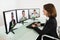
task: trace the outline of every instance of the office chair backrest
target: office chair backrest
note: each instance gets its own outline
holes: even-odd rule
[[[57,32],[59,39],[60,37],[60,26],[58,26],[57,28]]]

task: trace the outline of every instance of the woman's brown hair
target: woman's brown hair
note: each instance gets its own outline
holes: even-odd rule
[[[50,4],[46,4],[45,3],[44,8],[48,13],[48,17],[56,17],[57,15],[55,7],[53,4],[49,3]]]

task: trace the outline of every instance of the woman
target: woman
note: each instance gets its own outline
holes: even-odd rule
[[[58,38],[58,36],[56,32],[57,24],[56,17],[57,15],[55,7],[53,4],[49,3],[50,4],[45,4],[43,7],[43,11],[45,16],[49,18],[49,21],[48,19],[42,31],[37,27],[33,24],[32,25],[33,29],[39,34],[39,37],[35,40],[41,40],[41,36],[45,34]],[[52,39],[45,37],[44,36],[44,40],[54,40]]]

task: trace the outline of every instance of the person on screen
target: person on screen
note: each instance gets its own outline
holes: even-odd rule
[[[38,18],[39,16],[39,15],[34,8],[32,15],[31,13],[31,18]]]
[[[57,23],[56,18],[57,15],[56,10],[54,5],[50,3],[46,4],[43,6],[43,11],[45,16],[49,18],[49,20],[47,20],[47,21],[42,31],[41,29],[40,31],[39,27],[38,27],[34,24],[32,24],[33,30],[37,32],[39,35],[37,39],[35,40],[41,40],[42,35],[47,34],[45,35],[49,35],[56,38],[59,38],[56,31],[57,27]],[[46,37],[44,37],[43,40],[53,40],[53,39]]]
[[[27,20],[27,18],[25,16],[25,11],[23,9],[22,14],[22,16],[20,20],[19,21],[19,22]]]
[[[15,34],[13,31],[13,29],[16,24],[13,13],[12,11],[11,15],[11,19],[12,19],[9,24],[9,32],[13,32],[11,33]]]

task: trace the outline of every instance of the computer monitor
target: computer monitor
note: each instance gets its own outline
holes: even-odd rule
[[[33,18],[37,18],[40,17],[40,9],[38,8],[34,8],[36,9],[29,9],[29,14],[31,19],[32,18],[33,20]]]
[[[22,17],[24,16],[27,20],[29,18],[28,15],[28,9],[19,9],[21,10],[17,10],[17,17],[18,23],[24,20],[23,19]]]
[[[14,11],[4,11],[3,13],[5,24],[6,31],[7,35],[10,29],[11,24],[12,26],[12,21],[13,19],[14,23],[17,23],[16,16],[16,12]]]

